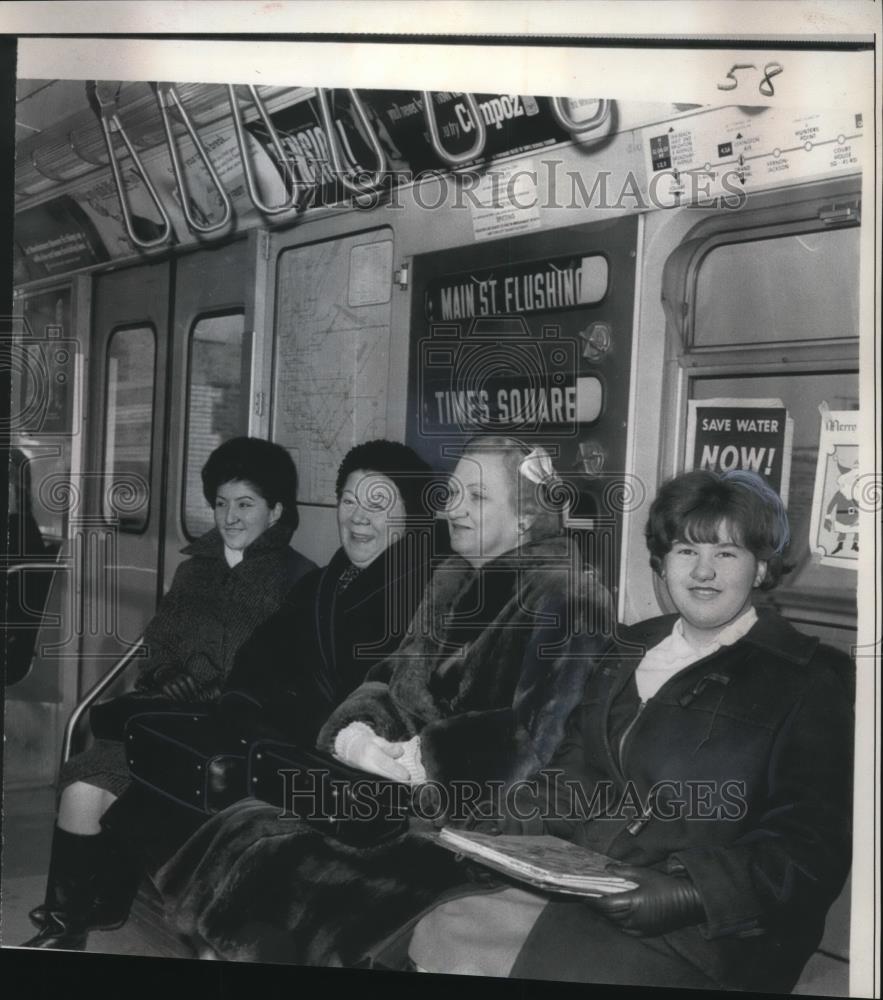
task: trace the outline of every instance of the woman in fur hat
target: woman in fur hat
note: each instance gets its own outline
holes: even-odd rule
[[[140,660],[136,692],[95,707],[91,720],[95,743],[63,765],[59,780],[60,795],[45,901],[29,915],[39,931],[24,947],[83,949],[90,929],[116,927],[125,920],[140,871],[127,846],[102,827],[102,817],[131,784],[122,737],[124,722],[135,711],[188,709],[215,701],[234,662],[235,654],[254,629],[276,611],[294,583],[315,565],[288,545],[298,524],[296,467],[286,449],[263,439],[240,437],[223,443],[211,453],[202,471],[204,495],[214,513],[215,527],[182,550],[189,558],[178,567],[171,586],[143,635],[146,657]]]
[[[250,718],[238,720],[252,732],[312,745],[323,722],[343,699],[363,681],[367,672],[397,648],[421,600],[429,573],[433,524],[423,501],[432,481],[430,468],[409,446],[380,438],[356,445],[344,456],[336,477],[337,517],[340,547],[325,567],[312,571],[294,587],[277,613],[257,629],[238,654],[226,687],[240,697],[224,699]]]

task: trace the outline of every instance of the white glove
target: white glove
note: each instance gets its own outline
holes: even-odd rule
[[[425,783],[428,778],[422,760],[420,738],[418,734],[406,742],[393,744],[403,750],[399,763],[406,768],[409,774],[409,782],[414,785]]]
[[[338,732],[335,738],[334,749],[334,756],[345,763],[364,771],[399,781],[407,782],[411,780],[411,776],[407,768],[395,761],[403,755],[403,747],[401,743],[393,743],[377,735],[367,724],[354,721]]]

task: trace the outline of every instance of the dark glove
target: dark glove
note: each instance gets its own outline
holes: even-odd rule
[[[626,878],[639,884],[637,888],[591,900],[590,905],[630,934],[641,936],[656,936],[687,926],[695,925],[705,921],[706,915],[700,894],[689,878],[669,875],[652,868],[616,865],[607,867],[608,873]]]
[[[160,688],[160,693],[165,697],[176,702],[186,702],[201,703],[215,700],[221,694],[218,686],[214,684],[202,684],[190,675],[181,674],[164,682]]]

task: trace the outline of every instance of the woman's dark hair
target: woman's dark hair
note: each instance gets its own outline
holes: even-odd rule
[[[790,540],[788,521],[780,496],[756,473],[740,470],[719,474],[705,470],[696,470],[675,477],[661,486],[651,506],[645,533],[652,569],[661,574],[663,560],[677,541],[696,543],[718,543],[720,526],[726,525],[734,540],[743,546],[758,559],[768,564],[760,589],[771,589],[791,567],[785,565],[784,554]]]
[[[427,514],[427,508],[424,498],[433,474],[431,467],[409,447],[401,443],[383,439],[375,439],[355,446],[346,453],[339,467],[336,480],[336,498],[340,501],[346,481],[352,472],[361,471],[382,474],[391,480],[399,491],[408,517],[412,517]]]
[[[218,489],[227,482],[244,481],[254,486],[271,508],[279,502],[283,508],[282,520],[295,531],[299,522],[296,499],[298,482],[297,470],[294,462],[286,449],[280,445],[263,439],[248,437],[238,437],[224,442],[212,452],[202,469],[203,492],[208,504],[214,505]]]
[[[563,525],[563,511],[560,499],[567,498],[560,479],[551,464],[551,460],[544,448],[533,448],[517,438],[501,435],[475,435],[464,444],[462,456],[475,456],[485,454],[495,454],[501,457],[515,495],[515,509],[519,515],[524,514],[533,516],[529,535],[532,542],[559,535]],[[539,482],[526,475],[526,466],[535,464],[530,457],[542,452],[547,477]]]

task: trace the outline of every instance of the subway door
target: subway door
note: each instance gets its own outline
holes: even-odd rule
[[[254,318],[255,260],[259,241],[255,236],[215,249],[197,252],[179,259],[176,269],[169,385],[169,421],[163,533],[163,591],[168,590],[178,566],[187,557],[181,550],[214,526],[213,516],[202,490],[201,470],[208,456],[221,442],[250,432],[265,437],[261,427],[260,365],[253,366],[254,351],[260,349],[253,336]],[[252,385],[252,367],[258,372],[256,385]]]
[[[163,457],[165,444],[166,376],[169,355],[168,319],[171,288],[170,263],[162,261],[100,276],[94,282],[88,418],[86,429],[87,455],[82,493],[84,504],[80,524],[72,514],[71,535],[81,570],[82,595],[77,626],[81,633],[80,694],[99,678],[141,634],[155,609],[159,590],[164,512]]]

